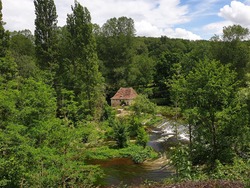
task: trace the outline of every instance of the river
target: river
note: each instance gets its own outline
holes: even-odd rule
[[[176,129],[173,121],[165,120],[155,128],[154,126],[150,132],[150,140],[147,145],[152,147],[156,151],[160,153],[161,157],[153,161],[147,161],[141,164],[135,164],[131,159],[127,158],[119,158],[104,160],[91,160],[91,164],[98,164],[103,169],[105,176],[97,182],[104,186],[117,186],[121,184],[126,185],[136,185],[152,181],[156,182],[160,182],[164,180],[164,179],[173,175],[173,171],[167,164],[167,160],[165,156],[165,151],[170,147],[171,147],[176,140]],[[184,142],[188,140],[188,136],[184,126],[177,126],[179,127],[177,132],[179,132],[178,140],[184,141]]]

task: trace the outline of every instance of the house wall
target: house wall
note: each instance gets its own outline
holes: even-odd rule
[[[123,100],[117,99],[111,99],[111,105],[112,107],[121,106],[121,103],[124,102],[127,104],[125,105],[131,105],[133,101],[132,99],[128,100],[121,99]]]

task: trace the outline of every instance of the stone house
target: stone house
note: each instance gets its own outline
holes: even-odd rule
[[[123,106],[123,105],[127,106],[131,105],[133,101],[137,96],[138,95],[134,89],[132,87],[126,88],[121,87],[117,92],[111,99],[111,106],[114,107],[119,106]]]

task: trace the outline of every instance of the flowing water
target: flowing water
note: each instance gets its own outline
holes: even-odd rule
[[[188,142],[188,135],[185,126],[179,125],[177,130],[174,122],[169,120],[165,120],[160,124],[156,127],[153,127],[150,133],[150,140],[147,145],[150,146],[156,151],[160,153],[162,157],[153,161],[149,161],[141,164],[135,164],[131,159],[127,158],[119,158],[104,160],[91,160],[90,163],[100,165],[104,172],[105,176],[104,178],[100,179],[99,183],[107,186],[114,185],[116,186],[120,184],[132,185],[140,184],[146,181],[155,181],[159,182],[166,178],[172,176],[173,172],[167,164],[166,156],[164,158],[164,152],[175,143],[178,138],[179,141]],[[178,132],[178,137],[176,136],[176,132]]]

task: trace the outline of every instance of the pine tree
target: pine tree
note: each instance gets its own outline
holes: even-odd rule
[[[35,21],[35,38],[36,52],[38,63],[40,67],[42,70],[46,70],[55,71],[56,67],[55,55],[55,51],[57,44],[56,34],[57,24],[57,18],[56,7],[53,0],[34,0],[36,18]]]

